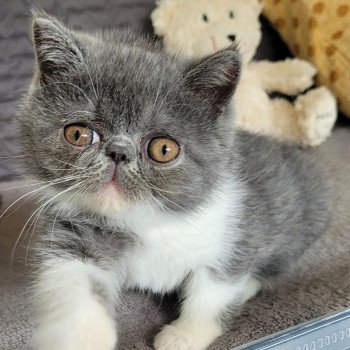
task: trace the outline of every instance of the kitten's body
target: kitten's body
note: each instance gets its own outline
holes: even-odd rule
[[[328,217],[327,192],[311,160],[301,150],[256,136],[233,130],[228,106],[239,72],[236,50],[230,48],[200,62],[190,64],[162,53],[145,42],[117,34],[99,37],[83,36],[68,31],[58,22],[41,14],[34,22],[34,35],[38,57],[39,69],[24,105],[21,122],[24,145],[28,154],[27,168],[37,178],[54,181],[59,176],[74,176],[61,184],[55,184],[46,197],[50,206],[38,253],[41,263],[35,295],[39,311],[39,328],[36,339],[38,350],[112,350],[116,341],[116,327],[113,315],[119,292],[123,287],[134,287],[160,293],[179,290],[183,298],[182,311],[179,319],[163,329],[156,339],[156,350],[198,350],[207,347],[223,330],[222,320],[228,312],[235,311],[261,288],[283,278],[295,262],[326,228]],[[179,159],[165,165],[154,164],[145,156],[143,139],[150,133],[168,135],[178,141],[182,148]],[[89,124],[102,133],[100,142],[81,151],[62,142],[60,129],[69,122]],[[113,164],[110,148],[126,156],[127,162]]]

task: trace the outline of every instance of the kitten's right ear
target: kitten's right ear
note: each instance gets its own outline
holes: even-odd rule
[[[241,66],[240,61],[240,56],[236,46],[230,46],[221,50],[210,56],[204,58],[189,67],[185,73],[186,85],[193,91],[201,95],[205,99],[211,102],[212,106],[221,111],[227,105],[235,90],[239,79]]]
[[[36,56],[40,71],[44,75],[51,75],[55,73],[63,73],[82,64],[83,62],[83,57],[81,52],[77,45],[76,41],[69,29],[68,29],[56,19],[43,12],[33,12],[33,39],[35,47]]]

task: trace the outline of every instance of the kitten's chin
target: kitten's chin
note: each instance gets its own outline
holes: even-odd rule
[[[85,198],[82,198],[81,204],[87,209],[100,214],[108,216],[112,216],[116,213],[126,209],[130,203],[130,202],[119,187],[118,185],[111,181],[105,186],[103,190],[95,193],[86,194]]]

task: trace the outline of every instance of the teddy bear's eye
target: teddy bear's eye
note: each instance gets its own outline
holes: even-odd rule
[[[229,16],[232,20],[234,17],[234,12],[232,11],[229,12]]]
[[[202,18],[204,22],[208,22],[209,20],[208,21],[208,16],[206,14],[202,14]]]

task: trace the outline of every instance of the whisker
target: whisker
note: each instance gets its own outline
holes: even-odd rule
[[[87,192],[93,187],[93,184],[92,184],[88,186],[87,186],[84,191],[79,195],[82,196]],[[85,197],[83,204],[84,207],[86,207],[86,202],[87,198]]]
[[[79,189],[70,197],[68,199],[65,203],[72,198],[72,202],[73,204],[75,199],[76,200],[79,198],[77,197],[81,195],[87,190],[85,189],[89,188],[95,184],[92,184],[84,188],[84,186],[81,186],[83,187]],[[86,184],[85,183],[87,180],[88,179],[84,180],[82,184]],[[71,210],[72,212],[72,209]]]
[[[34,186],[45,183],[48,183],[45,181],[40,181],[42,182],[37,182],[35,183],[22,185],[11,187],[5,188],[1,188],[1,191],[4,191],[16,189],[25,187]]]
[[[159,204],[161,209],[165,207],[166,209],[174,215],[180,217],[180,215],[170,208],[165,204],[161,203],[156,197],[155,198],[151,192],[151,197]],[[178,204],[171,200],[166,197],[160,193],[158,192],[156,188],[153,188],[153,190],[157,192],[162,198],[173,204],[181,209],[190,215],[192,214],[187,210]],[[152,188],[150,184],[144,179],[140,177],[140,181],[141,179],[147,187],[152,191]],[[180,218],[183,220],[184,220],[193,227],[196,228],[190,221],[186,220],[182,217]]]
[[[38,154],[37,156],[37,161],[39,165],[43,168],[47,170],[54,171],[69,171],[73,169],[66,168],[53,168],[43,164],[39,158]],[[56,159],[55,160],[63,163],[65,162],[59,160],[55,158],[52,159]],[[68,164],[73,168],[73,164],[67,163],[65,164]],[[82,169],[85,170],[87,169]]]
[[[51,186],[69,181],[77,178],[81,178],[81,176],[71,176],[66,178],[62,178],[57,181],[58,180],[53,180],[48,183],[45,185],[39,188],[29,192],[21,196],[11,204],[1,213],[0,218],[1,220],[9,210],[17,203],[24,198],[32,194],[34,194],[46,188]],[[28,201],[28,198],[15,210],[15,211]],[[14,211],[7,215],[6,217],[13,214],[15,212]]]
[[[9,161],[16,159],[24,158],[24,156],[7,156],[3,157],[0,157],[0,164],[2,164]]]
[[[182,219],[181,220],[185,222],[191,226],[196,230],[198,230],[198,228],[190,221],[181,216],[165,204],[161,202],[152,194],[152,189],[149,183],[145,180],[147,179],[142,178],[136,174],[137,175],[139,180],[142,181],[145,186],[151,191],[150,195],[155,202],[158,203],[160,211],[165,209],[169,212],[178,217]],[[175,205],[179,207],[183,210],[189,214],[192,214],[184,208],[164,196],[160,193],[159,193],[154,187],[153,190],[157,192],[161,197]],[[160,232],[162,232],[161,228],[159,227]]]
[[[66,162],[65,162],[54,157],[53,159],[54,159],[59,162],[67,165],[72,167],[76,169],[85,170],[88,168],[86,167],[81,167],[74,164],[73,164]]]
[[[0,157],[0,159],[10,159],[24,157],[24,155],[14,155],[12,156],[4,156]]]
[[[149,186],[154,189],[158,191],[170,194],[180,194],[180,192],[175,192],[162,189],[158,188],[158,187],[149,183],[147,183],[148,185]]]
[[[27,265],[28,256],[32,238],[34,234],[37,223],[44,208],[41,211],[36,214],[35,218],[28,228],[27,232],[31,229],[32,225],[33,227],[32,232],[31,232],[27,246],[26,250],[25,259],[25,265]],[[64,205],[62,205],[55,218],[53,228],[58,215],[63,206]],[[66,203],[68,202],[70,198],[72,198],[74,194],[68,198],[64,203]],[[24,240],[26,237],[27,233],[24,235]],[[85,180],[81,182],[83,183],[87,180]],[[76,191],[79,192],[79,191],[80,190]],[[34,227],[33,225],[34,222]]]
[[[154,188],[158,190],[159,191],[166,193],[173,194],[180,194],[181,192],[168,191],[168,190],[161,189],[155,186],[155,185],[151,185],[151,184],[147,182],[147,185],[150,186],[154,186]],[[138,179],[142,181],[147,181],[145,180],[140,176],[139,175],[134,169],[130,169],[130,173],[131,172],[136,175]]]
[[[44,208],[55,199],[59,196],[79,186],[79,185],[84,182],[82,181],[75,184],[60,192],[48,200],[33,212],[27,220],[14,244],[11,254],[11,267],[13,264],[16,249],[25,229],[32,218],[39,212],[39,216],[40,215]]]
[[[27,266],[28,255],[29,253],[29,248],[31,244],[32,238],[34,234],[36,226],[40,216],[40,212],[39,214],[37,214],[35,218],[31,224],[30,225],[27,231],[24,236],[24,240],[26,239],[27,233],[31,228],[33,226],[32,232],[31,233],[29,237],[28,244],[26,249],[25,260],[25,266]],[[33,224],[34,222],[34,226]]]
[[[180,209],[189,214],[191,214],[190,212],[175,202],[166,197],[155,189],[156,188],[153,188],[158,194],[159,195],[164,199],[173,204]]]

